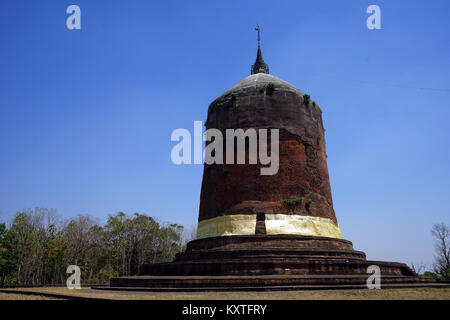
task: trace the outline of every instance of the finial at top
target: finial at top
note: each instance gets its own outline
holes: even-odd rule
[[[257,40],[258,38],[258,48],[260,48],[260,28],[258,23],[257,26],[255,29],[257,32],[258,36]]]
[[[269,73],[269,69],[268,65],[264,62],[261,51],[260,46],[260,39],[261,41],[260,34],[260,27],[258,23],[255,29],[257,32],[258,38],[258,45],[257,56],[254,64],[252,65],[251,70],[251,74],[262,73]]]

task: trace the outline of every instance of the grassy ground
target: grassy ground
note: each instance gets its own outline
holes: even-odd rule
[[[39,296],[20,294],[15,294],[0,292],[0,300],[61,300],[56,298],[51,298],[43,296]]]
[[[263,292],[213,292],[191,293],[160,293],[138,292],[113,292],[92,290],[88,288],[84,288],[79,290],[70,290],[66,288],[27,288],[18,290],[23,291],[29,291],[41,293],[53,293],[66,295],[99,298],[127,300],[214,300],[325,300],[391,300],[450,300],[450,288],[410,288],[394,289],[372,290],[334,290],[312,291]],[[14,299],[42,299],[50,299],[40,296],[30,296],[0,292],[0,299],[8,299],[8,295],[12,295]]]

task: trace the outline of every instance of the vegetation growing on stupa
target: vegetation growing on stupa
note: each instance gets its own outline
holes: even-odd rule
[[[304,94],[303,97],[305,105],[309,105],[310,101],[310,95],[306,94]]]
[[[291,208],[291,212],[294,213],[296,208],[302,203],[303,199],[302,197],[296,197],[298,198],[290,199],[286,199],[282,201],[287,205],[287,206]]]
[[[268,84],[260,88],[259,91],[260,93],[264,93],[265,92],[270,95],[271,94],[275,91],[275,84],[273,82],[269,82]]]

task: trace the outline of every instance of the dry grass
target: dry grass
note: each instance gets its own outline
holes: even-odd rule
[[[46,297],[45,296],[29,295],[22,294],[8,293],[0,292],[0,300],[61,300],[61,299]]]
[[[66,288],[29,288],[18,290],[23,291],[29,291],[43,293],[52,293],[85,297],[126,300],[450,300],[450,288],[409,288],[395,289],[373,290],[338,290],[304,291],[268,292],[224,292],[168,293],[134,292],[121,292],[117,291],[113,292],[92,290],[88,288],[84,288],[80,290],[70,290]],[[26,299],[39,299],[39,296],[33,296],[19,295],[14,294],[18,300],[22,296]],[[2,294],[0,291],[0,299],[5,299],[8,294]]]

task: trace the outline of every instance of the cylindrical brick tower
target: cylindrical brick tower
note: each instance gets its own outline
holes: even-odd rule
[[[324,131],[322,120],[322,112],[318,105],[297,88],[274,76],[260,72],[249,76],[241,81],[214,101],[209,105],[206,129],[214,128],[221,131],[226,144],[226,129],[257,129],[279,129],[279,171],[272,175],[262,175],[260,168],[266,166],[259,164],[248,164],[248,156],[245,164],[205,164],[203,176],[200,205],[198,231],[198,238],[238,235],[253,235],[255,231],[258,213],[260,220],[264,220],[266,234],[293,234],[342,238],[334,212],[326,158]],[[258,49],[257,63],[262,57]],[[249,153],[249,138],[245,154]],[[266,142],[270,147],[270,134]],[[223,157],[226,159],[226,149]]]

